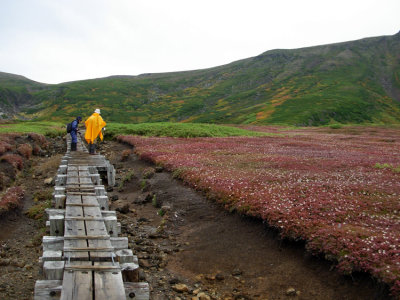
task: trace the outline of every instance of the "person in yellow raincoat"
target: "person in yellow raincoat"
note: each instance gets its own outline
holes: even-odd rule
[[[95,145],[94,143],[98,136],[99,136],[102,141],[103,139],[102,129],[106,126],[106,122],[104,121],[100,115],[100,109],[96,109],[92,115],[85,121],[86,130],[85,135],[85,139],[89,145],[89,154],[95,154]]]

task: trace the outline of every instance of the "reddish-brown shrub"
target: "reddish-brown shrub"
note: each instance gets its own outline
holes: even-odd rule
[[[16,154],[6,154],[0,157],[0,161],[4,161],[14,166],[16,169],[21,170],[22,170],[23,166],[23,160],[21,156]]]
[[[21,134],[17,133],[4,133],[0,135],[0,140],[3,141],[4,141],[10,144],[14,144],[14,141],[16,138],[21,136]]]
[[[18,208],[22,206],[22,201],[24,194],[24,192],[22,188],[18,186],[14,186],[14,187],[9,188],[1,198],[0,201],[0,208],[4,210],[9,210]]]
[[[12,149],[12,147],[8,142],[1,140],[0,141],[0,155],[1,155]]]
[[[42,149],[36,144],[34,144],[33,147],[33,154],[37,156],[38,155],[41,153]]]
[[[22,144],[18,146],[17,151],[20,155],[27,159],[29,159],[31,157],[33,149],[32,149],[31,145],[27,144]]]
[[[49,144],[45,137],[46,136],[40,135],[42,134],[33,133],[29,133],[28,136],[30,138],[37,143],[38,143],[41,148],[47,148]]]
[[[121,161],[126,161],[129,157],[132,152],[130,149],[125,149],[127,150],[123,150],[121,154]]]

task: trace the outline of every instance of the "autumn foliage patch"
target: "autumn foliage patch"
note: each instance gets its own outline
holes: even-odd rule
[[[23,166],[23,159],[20,155],[16,154],[6,154],[0,157],[0,161],[9,163],[11,165],[17,169],[18,170],[22,170]]]
[[[16,187],[11,187],[6,190],[5,194],[1,197],[0,202],[0,214],[4,212],[5,211],[13,210],[21,207],[22,205],[22,201],[24,194],[24,192],[22,188],[18,186],[14,186]]]
[[[190,139],[123,136],[118,140],[134,145],[136,151],[142,158],[163,166],[196,189],[203,190],[230,210],[235,210],[248,215],[259,217],[280,230],[283,237],[305,240],[310,251],[317,253],[325,253],[326,257],[337,261],[339,270],[345,273],[356,271],[366,271],[391,286],[393,294],[400,295],[400,173],[395,171],[400,167],[400,130],[380,128],[361,128],[334,129],[300,129],[281,132],[286,136],[263,137],[197,138]],[[376,168],[377,164],[391,166],[391,168]]]
[[[31,145],[27,144],[22,144],[17,147],[17,151],[20,155],[26,159],[29,159],[31,157],[33,149]]]

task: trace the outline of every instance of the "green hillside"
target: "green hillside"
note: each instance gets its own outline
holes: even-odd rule
[[[183,72],[156,74],[145,74],[138,76],[120,76],[50,85],[39,84],[21,77],[0,72],[0,102],[15,103],[16,99],[21,103],[19,116],[41,120],[65,120],[77,115],[87,116],[97,107],[102,108],[102,115],[109,121],[124,123],[155,122],[169,121],[180,122],[233,123],[315,125],[331,123],[400,123],[400,32],[396,35],[370,38],[342,43],[290,50],[272,50],[257,56],[210,69]]]

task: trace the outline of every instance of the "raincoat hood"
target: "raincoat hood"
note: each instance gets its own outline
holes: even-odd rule
[[[98,135],[102,141],[103,139],[103,135],[101,131],[102,128],[106,126],[106,123],[98,113],[93,113],[85,122],[86,129],[85,136],[85,140],[89,143],[93,143],[95,139],[96,139]]]

